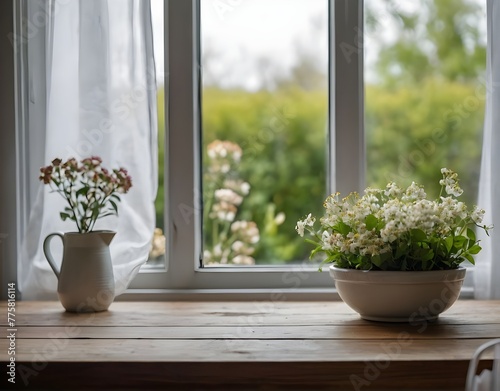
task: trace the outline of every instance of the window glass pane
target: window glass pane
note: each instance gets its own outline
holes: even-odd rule
[[[163,0],[151,0],[151,6],[155,62],[157,83],[157,97],[158,139],[158,190],[155,202],[156,214],[156,227],[154,235],[152,239],[151,248],[148,261],[142,268],[165,268],[165,263],[166,239],[165,237],[164,212],[165,208],[164,203],[165,190],[164,171],[165,147],[165,127],[164,104],[164,22],[164,5]]]
[[[485,94],[486,24],[485,1],[473,0],[422,0],[411,2],[400,0],[365,0],[365,120],[367,163],[367,185],[380,187],[392,180],[405,187],[413,181],[424,185],[429,196],[437,197],[439,193],[440,168],[447,167],[459,173],[464,194],[461,199],[473,205],[476,201],[480,163],[482,129],[484,116]]]
[[[326,194],[326,172],[328,113],[328,2],[324,0],[279,0],[221,1],[201,0],[202,144],[204,213],[203,217],[204,265],[273,265],[302,262],[307,259],[310,249],[295,232],[295,223],[307,212],[320,213]]]

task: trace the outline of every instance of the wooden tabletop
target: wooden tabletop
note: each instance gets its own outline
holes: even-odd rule
[[[229,390],[241,389],[334,390],[463,390],[468,364],[475,350],[483,343],[500,336],[500,301],[459,301],[434,323],[392,324],[365,321],[341,302],[114,302],[108,311],[94,314],[74,314],[65,312],[58,302],[16,302],[15,331],[10,331],[6,315],[1,317],[2,333],[0,343],[1,362],[9,362],[9,334],[15,337],[16,388],[20,389],[81,390],[95,389],[104,390],[194,389]],[[0,389],[10,389],[3,370]],[[491,356],[481,362],[481,367],[490,367],[492,362]],[[1,302],[0,311],[7,315],[7,302]]]

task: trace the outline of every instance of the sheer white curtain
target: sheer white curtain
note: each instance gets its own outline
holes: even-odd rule
[[[39,45],[28,45],[30,70],[28,78],[30,109],[33,113],[42,112],[39,118],[46,125],[41,127],[44,132],[44,165],[56,157],[80,159],[92,155],[99,155],[103,160],[103,166],[109,168],[126,167],[132,177],[133,187],[119,205],[119,217],[107,217],[98,221],[95,229],[111,229],[117,231],[111,247],[117,294],[122,293],[147,258],[155,223],[154,203],[157,179],[156,112],[156,84],[152,40],[152,32],[149,0],[38,0],[38,7],[28,4],[28,20],[42,11],[46,16],[42,39],[45,49],[40,57]],[[60,220],[59,213],[64,207],[64,201],[58,194],[49,194],[49,188],[40,183],[24,237],[18,271],[19,286],[23,299],[42,299],[55,298],[57,281],[42,252],[42,242],[49,233],[57,231],[76,231],[74,222]],[[62,259],[62,249],[56,247],[54,239],[53,252],[56,259]],[[37,62],[47,70],[41,78],[36,73]],[[30,115],[31,122],[37,118]]]
[[[487,0],[487,35],[488,43],[487,66],[487,88],[486,107],[481,170],[479,196],[478,204],[486,211],[484,222],[488,224],[492,224],[496,227],[490,232],[490,237],[481,234],[483,251],[477,256],[475,271],[475,290],[477,298],[486,299],[500,299],[500,0]]]

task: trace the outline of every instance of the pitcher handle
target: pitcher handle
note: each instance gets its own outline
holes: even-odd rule
[[[45,239],[43,243],[43,250],[46,258],[48,262],[55,274],[58,279],[59,279],[60,272],[57,268],[50,250],[50,245],[51,239],[55,236],[59,236],[63,242],[64,244],[64,234],[59,232],[55,232],[57,233],[52,233],[48,235]]]

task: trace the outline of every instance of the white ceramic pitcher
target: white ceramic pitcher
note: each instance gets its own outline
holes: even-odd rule
[[[114,231],[96,231],[87,233],[80,233],[74,232],[64,233],[58,232],[49,234],[44,240],[43,249],[46,257],[58,280],[58,294],[63,307],[69,312],[94,312],[107,310],[114,299],[115,288],[113,271],[109,249],[109,245],[115,235]],[[63,256],[60,271],[58,269],[50,250],[51,239],[58,235],[63,241]]]

